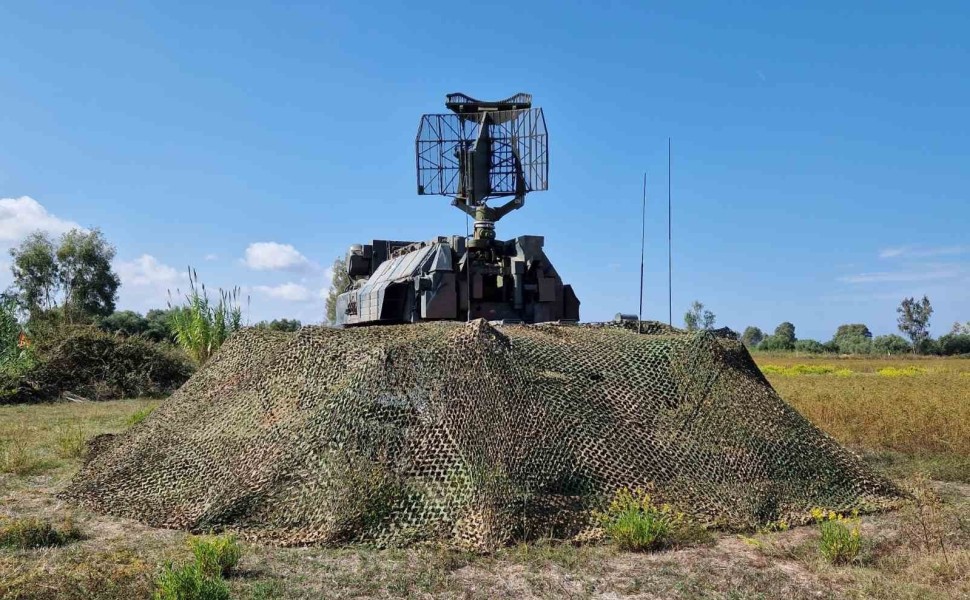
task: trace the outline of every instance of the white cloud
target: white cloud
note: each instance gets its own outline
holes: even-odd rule
[[[213,261],[218,260],[219,256],[216,254],[211,253],[205,255],[204,258],[205,261]]]
[[[313,295],[309,289],[302,285],[294,283],[287,283],[276,286],[265,286],[261,285],[254,288],[257,291],[273,298],[289,301],[298,302],[305,302],[313,299]]]
[[[311,262],[291,245],[272,242],[257,242],[251,244],[247,247],[243,261],[245,265],[254,270],[302,270],[311,266]]]
[[[15,244],[27,237],[32,232],[40,230],[54,234],[60,234],[75,228],[82,228],[77,223],[54,216],[42,205],[31,197],[24,196],[19,198],[0,198],[0,242]]]
[[[940,256],[959,255],[970,251],[970,247],[965,246],[924,247],[913,245],[885,248],[879,252],[879,257],[883,259],[900,258],[922,258]]]
[[[866,283],[905,282],[911,282],[934,281],[954,278],[960,275],[961,271],[955,268],[949,269],[940,269],[924,271],[875,272],[869,273],[863,273],[840,277],[839,281],[855,284]]]
[[[156,258],[148,254],[144,254],[135,260],[117,263],[116,268],[123,285],[146,286],[174,283],[178,277],[178,272],[172,267],[159,262]]]

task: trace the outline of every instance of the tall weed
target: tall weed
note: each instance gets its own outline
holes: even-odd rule
[[[241,328],[242,310],[239,301],[241,290],[237,287],[229,291],[219,289],[217,302],[211,301],[204,284],[200,284],[195,270],[189,267],[189,292],[185,297],[185,304],[181,306],[173,306],[173,301],[170,293],[168,307],[173,310],[172,323],[176,341],[200,365],[206,362],[230,336]]]

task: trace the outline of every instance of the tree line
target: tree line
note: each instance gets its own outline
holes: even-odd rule
[[[970,354],[970,321],[954,323],[949,332],[935,339],[930,334],[930,318],[933,312],[932,304],[925,294],[920,300],[913,297],[904,298],[897,308],[897,327],[902,335],[890,334],[875,337],[866,325],[860,323],[840,325],[830,340],[823,342],[818,340],[797,338],[794,324],[786,321],[778,325],[770,335],[755,326],[746,326],[739,339],[750,349],[761,351],[794,351],[808,353],[871,354],[889,355],[909,353],[941,355],[953,355]],[[686,330],[713,329],[717,317],[700,302],[695,300],[683,317]]]

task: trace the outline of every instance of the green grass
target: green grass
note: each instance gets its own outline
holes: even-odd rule
[[[156,580],[156,589],[153,596],[154,600],[228,600],[230,596],[230,590],[228,584],[220,578],[207,575],[196,562],[180,565],[166,564]]]
[[[242,551],[235,537],[231,535],[224,536],[208,536],[191,538],[190,544],[196,563],[205,575],[212,577],[228,577],[241,558]]]

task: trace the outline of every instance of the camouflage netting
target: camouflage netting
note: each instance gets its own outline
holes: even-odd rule
[[[138,519],[154,526],[194,529],[231,528],[253,538],[288,544],[368,542],[391,546],[435,538],[482,549],[533,536],[571,537],[589,534],[589,510],[622,486],[653,487],[656,496],[707,522],[726,527],[745,527],[782,518],[797,518],[813,507],[868,510],[893,504],[900,492],[780,400],[739,343],[705,334],[677,334],[653,325],[642,336],[624,326],[492,326],[480,321],[336,330],[312,327],[293,334],[250,329],[233,337],[211,361],[145,421],[113,440],[103,441],[64,495],[99,512]]]

